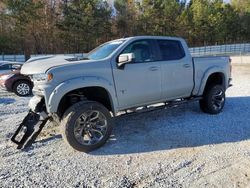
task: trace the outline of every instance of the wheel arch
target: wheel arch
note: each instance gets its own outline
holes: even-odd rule
[[[14,89],[14,87],[17,82],[24,81],[28,82],[32,85],[30,86],[33,87],[33,84],[31,80],[23,78],[19,79],[17,79],[13,80],[13,81],[11,85],[12,92]],[[32,89],[32,88],[31,87],[31,89]]]
[[[78,102],[86,100],[90,101],[94,101],[98,102],[106,107],[108,110],[113,112],[113,106],[110,94],[109,93],[105,88],[98,86],[87,86],[89,87],[78,88],[68,92],[62,97],[58,105],[57,112],[60,118],[61,117],[67,109],[75,103]]]
[[[57,86],[51,94],[48,100],[48,104],[47,109],[49,113],[59,113],[57,112],[63,113],[64,110],[66,110],[64,106],[65,104],[63,100],[67,100],[69,96],[78,95],[78,97],[85,97],[85,99],[82,98],[81,100],[91,100],[96,101],[102,104],[108,109],[114,113],[116,113],[115,109],[116,111],[117,104],[114,86],[106,80],[92,77],[90,78],[79,78],[70,80],[62,83]],[[66,107],[70,107],[67,104]],[[63,110],[59,109],[63,107]]]
[[[225,73],[222,71],[216,71],[214,72],[210,72],[212,73],[208,74],[205,80],[201,86],[200,91],[199,89],[199,94],[202,95],[203,95],[203,94],[206,90],[208,88],[212,85],[218,84],[216,85],[222,85],[225,90],[227,86],[226,87],[226,82]]]

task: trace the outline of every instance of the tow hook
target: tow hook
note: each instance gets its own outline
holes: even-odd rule
[[[30,110],[26,117],[23,120],[14,134],[11,138],[11,141],[17,144],[17,149],[24,149],[30,147],[42,130],[45,125],[49,119],[49,118],[46,112],[44,112],[36,113]]]

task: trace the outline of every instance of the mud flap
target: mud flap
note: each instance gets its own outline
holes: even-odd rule
[[[49,118],[48,117],[44,118],[39,114],[35,113],[30,110],[27,116],[25,117],[20,125],[14,134],[11,138],[11,141],[18,145],[17,148],[18,149],[23,149],[28,147],[32,145],[32,144],[36,139],[45,125]]]

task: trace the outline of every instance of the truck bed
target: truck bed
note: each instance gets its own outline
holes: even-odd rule
[[[228,57],[222,56],[224,57],[212,56],[206,56],[202,57],[193,57],[194,77],[194,88],[192,92],[192,95],[197,96],[201,95],[202,87],[204,87],[205,82],[206,80],[206,76],[214,69],[218,69],[225,75],[230,75],[230,58]],[[230,78],[225,78],[225,80],[228,80]]]

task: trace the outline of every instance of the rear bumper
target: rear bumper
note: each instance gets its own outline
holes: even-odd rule
[[[1,80],[0,83],[0,88],[7,91],[12,92],[13,91],[12,88],[12,84],[7,81],[5,81]]]
[[[6,89],[5,85],[3,81],[0,81],[0,89],[6,90]]]
[[[7,91],[11,91],[10,92],[12,91],[10,87],[5,83],[7,82],[1,81],[0,82],[0,89]]]

